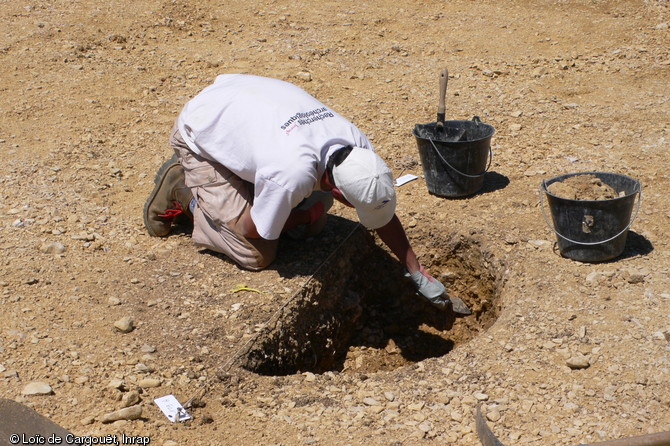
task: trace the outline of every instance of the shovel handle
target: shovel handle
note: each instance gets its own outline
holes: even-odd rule
[[[581,446],[666,446],[670,445],[670,431],[663,432],[632,437],[594,443],[590,443],[586,445],[578,445]]]
[[[439,85],[440,89],[439,96],[439,100],[437,116],[437,122],[443,124],[445,119],[446,106],[445,105],[445,98],[447,89],[448,77],[448,71],[446,67],[440,72]]]

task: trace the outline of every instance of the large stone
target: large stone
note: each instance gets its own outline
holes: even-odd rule
[[[134,322],[132,318],[133,317],[127,316],[118,320],[114,323],[114,327],[119,331],[122,333],[128,333],[134,330]]]
[[[53,393],[51,386],[48,383],[37,381],[30,383],[26,385],[22,391],[22,394],[27,396],[38,395],[49,395]]]
[[[110,423],[115,422],[121,420],[132,420],[139,419],[142,415],[143,408],[139,405],[129,407],[125,408],[112,412],[106,414],[101,417],[100,420],[103,423]]]
[[[573,370],[578,369],[584,369],[590,367],[590,362],[587,357],[578,354],[569,358],[566,362],[566,365]]]

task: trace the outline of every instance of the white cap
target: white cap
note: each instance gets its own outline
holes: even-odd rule
[[[392,172],[384,161],[372,150],[355,147],[340,165],[333,167],[333,175],[336,186],[344,196],[356,209],[360,222],[369,229],[377,229],[387,224],[392,218],[395,213],[396,199]]]

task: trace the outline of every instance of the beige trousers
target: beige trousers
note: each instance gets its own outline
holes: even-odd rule
[[[276,257],[278,240],[252,239],[247,238],[233,229],[236,223],[246,208],[252,205],[254,196],[253,185],[240,178],[224,166],[210,161],[192,152],[188,147],[175,124],[171,132],[170,144],[178,156],[184,169],[186,185],[190,188],[197,203],[193,211],[194,225],[192,237],[194,245],[224,254],[242,267],[251,270],[260,270],[269,265]]]

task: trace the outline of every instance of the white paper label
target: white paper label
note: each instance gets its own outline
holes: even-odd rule
[[[191,419],[190,415],[186,411],[176,398],[174,395],[168,395],[155,399],[154,401],[158,406],[161,410],[171,422],[179,422]]]
[[[395,184],[398,187],[403,185],[418,178],[418,176],[411,174],[406,174],[396,179]]]

